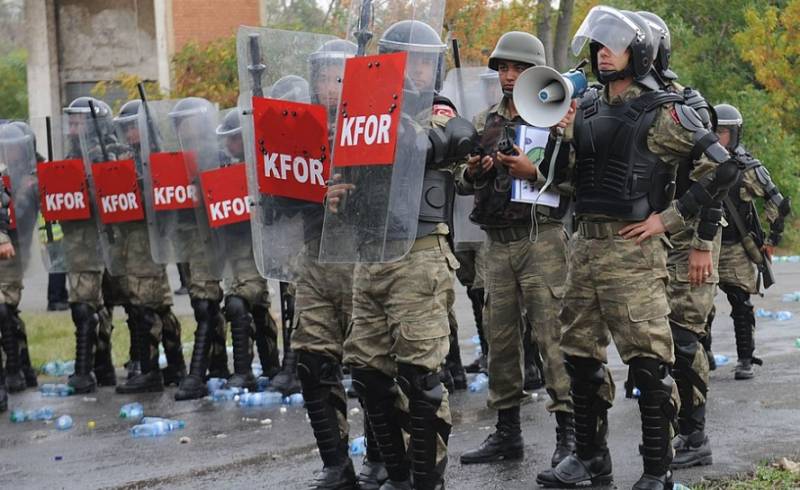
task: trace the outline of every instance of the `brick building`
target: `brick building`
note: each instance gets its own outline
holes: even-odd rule
[[[63,106],[76,97],[87,94],[98,81],[112,81],[122,73],[135,74],[146,80],[156,81],[165,89],[170,88],[170,60],[174,53],[191,40],[203,43],[235,33],[239,25],[263,25],[265,3],[260,0],[25,0],[25,20],[27,33],[29,110],[31,117],[59,114]],[[114,92],[107,94],[111,100],[122,95]]]

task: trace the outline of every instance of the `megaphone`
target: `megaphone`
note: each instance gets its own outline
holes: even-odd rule
[[[551,67],[543,66],[534,66],[524,71],[516,81],[513,91],[513,98],[516,109],[522,118],[531,125],[544,128],[554,126],[566,115],[572,100],[581,97],[588,87],[588,82],[584,73],[580,70],[574,70],[564,73],[560,73]]]

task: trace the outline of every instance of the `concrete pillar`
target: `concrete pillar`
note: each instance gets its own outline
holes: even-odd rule
[[[60,114],[62,105],[60,89],[57,26],[54,0],[25,0],[26,48],[28,52],[27,75],[29,114],[31,118],[47,116],[56,116]],[[42,142],[44,135],[36,135],[41,137]]]
[[[170,61],[174,50],[173,43],[172,12],[171,0],[154,0],[154,8],[156,32],[156,46],[157,58],[158,78],[159,86],[165,91],[170,91],[171,83]]]

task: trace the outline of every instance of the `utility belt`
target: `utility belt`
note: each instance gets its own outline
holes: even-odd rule
[[[619,231],[631,223],[625,222],[590,222],[582,221],[577,224],[576,231],[580,237],[587,239],[602,239],[611,238],[619,236]]]
[[[512,226],[514,227],[496,228],[490,228],[484,229],[490,240],[501,243],[508,243],[529,238],[530,236],[531,226]]]

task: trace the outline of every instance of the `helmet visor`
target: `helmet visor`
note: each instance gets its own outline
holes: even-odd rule
[[[572,50],[574,55],[579,54],[587,42],[596,42],[606,47],[618,56],[624,53],[634,39],[644,35],[637,25],[618,10],[607,6],[596,6],[591,9],[575,34],[572,41]]]

